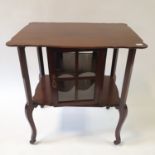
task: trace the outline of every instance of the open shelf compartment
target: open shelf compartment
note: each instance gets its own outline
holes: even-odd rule
[[[109,76],[105,76],[104,78],[103,87],[102,104],[98,104],[94,101],[96,100],[81,100],[69,101],[59,102],[56,104],[52,103],[53,99],[52,100],[53,96],[51,88],[49,75],[44,75],[40,80],[36,88],[35,94],[33,97],[33,102],[39,105],[59,106],[70,106],[93,107],[100,107],[109,106],[107,107],[115,106],[119,105],[119,101],[120,101],[119,95],[117,87],[113,78]]]

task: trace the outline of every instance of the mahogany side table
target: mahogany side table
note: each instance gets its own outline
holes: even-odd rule
[[[126,102],[130,80],[136,52],[136,49],[145,49],[147,46],[139,36],[128,26],[122,23],[30,23],[14,36],[7,44],[9,46],[13,46],[17,47],[23,80],[26,94],[27,102],[25,108],[27,118],[32,130],[32,134],[30,143],[35,143],[37,133],[32,113],[35,107],[39,105],[43,107],[46,105],[55,107],[66,106],[95,107],[108,107],[106,108],[115,107],[119,112],[119,120],[115,132],[116,139],[113,144],[117,144],[121,143],[120,132],[123,123],[127,115],[127,107]],[[39,81],[34,95],[32,96],[27,64],[25,49],[27,46],[36,47],[37,51],[40,72],[39,77]],[[125,71],[121,95],[119,95],[116,83],[116,76],[115,72],[117,63],[118,53],[120,48],[128,48],[128,54]],[[113,55],[110,75],[105,75],[106,59],[108,48],[113,48]],[[42,53],[42,47],[46,47],[49,72],[46,76],[44,69],[44,61]]]

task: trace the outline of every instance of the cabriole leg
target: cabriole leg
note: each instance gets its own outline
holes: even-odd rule
[[[116,144],[116,145],[120,143],[121,141],[120,132],[123,124],[127,116],[128,110],[127,105],[120,105],[119,109],[118,107],[119,113],[119,119],[115,132],[116,141],[115,139],[114,144]]]
[[[30,126],[32,130],[32,134],[30,142],[31,144],[35,143],[36,139],[36,129],[32,115],[33,110],[35,106],[35,105],[32,100],[32,96],[30,83],[28,71],[26,58],[25,51],[25,47],[18,47],[18,54],[21,68],[21,72],[22,74],[23,80],[25,91],[27,102],[26,107],[25,105],[25,110],[26,116],[30,125]]]
[[[34,123],[33,117],[33,113],[34,107],[29,104],[26,104],[25,107],[25,113],[31,127],[32,132],[31,137],[30,143],[33,144],[36,142],[36,133],[37,135],[36,127]]]
[[[120,133],[121,129],[127,115],[128,111],[128,109],[126,103],[127,96],[130,82],[132,72],[134,61],[135,56],[136,52],[136,49],[129,49],[129,51],[127,61],[125,72],[123,83],[123,85],[121,95],[120,104],[118,108],[119,112],[119,121],[117,126],[116,129],[115,133],[116,139],[114,142],[114,144],[119,144],[121,142]]]

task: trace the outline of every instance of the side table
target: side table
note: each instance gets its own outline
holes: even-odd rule
[[[32,113],[33,113],[34,108],[38,106],[44,107],[45,105],[57,107],[65,106],[96,107],[108,107],[106,108],[115,107],[119,112],[119,119],[115,133],[116,139],[113,144],[117,144],[121,143],[120,132],[123,123],[127,115],[128,109],[126,103],[129,85],[136,52],[136,49],[145,49],[147,46],[139,36],[128,26],[122,23],[30,23],[14,36],[11,40],[7,42],[7,46],[13,46],[17,47],[26,96],[27,102],[25,108],[26,115],[32,130],[32,134],[30,143],[35,143],[37,133]],[[34,95],[32,95],[28,71],[25,48],[28,47],[36,47],[37,51],[40,72],[39,75],[39,81]],[[116,74],[115,74],[117,62],[118,54],[120,48],[128,48],[128,54],[125,71],[122,89],[120,97],[116,83]],[[113,48],[113,55],[110,75],[105,75],[106,59],[107,53],[109,48]],[[42,47],[46,47],[49,72],[46,76],[44,69],[44,63]]]

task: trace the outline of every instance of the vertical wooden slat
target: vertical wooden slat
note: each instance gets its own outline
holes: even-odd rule
[[[78,70],[79,66],[79,53],[77,50],[75,53],[75,100],[78,100],[78,72],[79,68]]]
[[[111,75],[110,76],[114,78],[115,78],[115,74],[117,62],[118,56],[118,49],[115,48],[113,52],[112,66],[111,69]]]
[[[121,102],[122,104],[126,104],[126,101],[129,87],[131,76],[133,68],[134,60],[136,52],[136,49],[129,49],[127,61],[126,66],[124,78],[122,90],[121,97]]]
[[[39,77],[41,77],[45,75],[44,66],[43,58],[42,51],[42,47],[37,47],[37,53],[39,66],[39,70],[40,72]]]
[[[21,71],[23,79],[24,85],[27,101],[27,103],[25,107],[25,113],[29,123],[32,131],[30,143],[33,144],[35,143],[36,139],[37,132],[36,127],[34,122],[32,113],[35,106],[33,103],[32,98],[31,88],[30,83],[28,70],[26,56],[25,51],[25,47],[18,47],[18,53],[21,69]]]
[[[29,76],[26,57],[25,51],[25,47],[19,47],[17,48],[18,50],[18,54],[20,63],[21,71],[23,79],[25,91],[28,104],[32,104],[32,97],[31,88]]]
[[[96,74],[96,89],[95,102],[98,104],[103,105],[102,98],[103,95],[102,94],[104,93],[103,86],[104,79],[105,69],[106,62],[107,48],[103,48],[105,49],[96,50],[97,54],[97,59]]]
[[[48,65],[50,80],[51,92],[52,90],[51,94],[52,92],[52,102],[51,104],[55,106],[57,105],[58,99],[58,92],[57,88],[56,73],[56,49],[55,49],[48,47],[47,48],[47,55]]]

